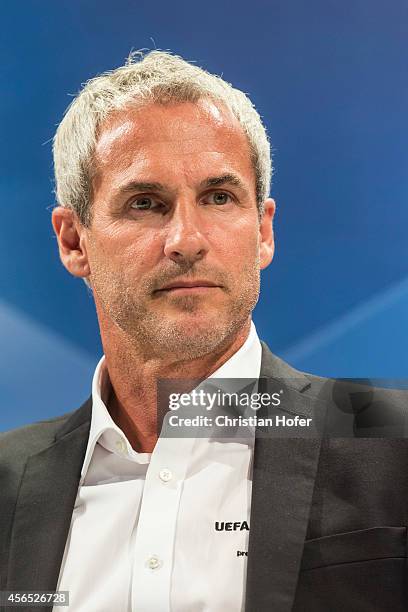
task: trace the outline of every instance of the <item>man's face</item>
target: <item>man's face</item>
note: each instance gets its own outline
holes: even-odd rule
[[[261,268],[269,264],[273,253],[271,222],[274,208],[273,201],[267,201],[265,218],[259,223],[255,192],[255,179],[248,142],[238,122],[223,106],[202,99],[199,103],[153,104],[116,113],[102,125],[94,157],[96,173],[93,184],[92,223],[82,236],[99,318],[107,325],[119,327],[129,340],[151,356],[166,352],[189,359],[196,358],[215,350],[245,326],[258,299]]]

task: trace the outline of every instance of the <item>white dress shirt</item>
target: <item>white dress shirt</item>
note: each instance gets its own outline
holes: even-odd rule
[[[244,608],[248,540],[249,530],[217,530],[214,524],[249,522],[251,500],[253,436],[233,440],[196,437],[175,438],[160,436],[151,454],[135,452],[123,432],[112,419],[103,401],[109,381],[103,356],[95,371],[92,387],[93,406],[89,438],[58,583],[58,590],[67,590],[70,594],[69,610],[77,612],[239,612]],[[259,378],[262,348],[252,322],[249,336],[241,348],[209,378]],[[54,606],[54,611],[62,612],[68,608]]]

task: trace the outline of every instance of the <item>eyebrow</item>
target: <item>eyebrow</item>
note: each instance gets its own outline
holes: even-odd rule
[[[245,188],[243,182],[236,175],[232,174],[225,174],[218,176],[210,177],[206,179],[200,183],[200,188],[203,188],[213,186],[220,186],[228,184],[234,186],[244,189]]]
[[[120,192],[124,192],[145,191],[164,191],[166,190],[165,186],[160,183],[156,182],[149,182],[131,181],[125,185],[120,188]]]
[[[199,185],[200,189],[215,186],[230,185],[235,186],[241,189],[246,189],[241,179],[233,174],[224,174],[217,176],[209,177],[203,180]],[[120,188],[120,192],[125,193],[139,191],[168,191],[168,188],[164,185],[158,182],[132,181]]]

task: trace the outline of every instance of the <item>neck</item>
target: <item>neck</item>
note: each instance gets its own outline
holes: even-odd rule
[[[133,448],[139,452],[152,452],[158,439],[157,380],[162,379],[205,379],[222,366],[243,345],[249,334],[250,328],[250,319],[233,336],[229,337],[212,352],[196,359],[186,360],[179,355],[157,355],[146,357],[147,352],[124,336],[122,331],[115,326],[101,332],[102,340],[105,356],[105,362],[111,385],[110,393],[107,399],[108,409],[114,421],[123,431]]]

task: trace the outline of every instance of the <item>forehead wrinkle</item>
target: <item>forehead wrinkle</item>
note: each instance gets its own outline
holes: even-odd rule
[[[224,133],[223,139],[233,137],[237,129],[243,134],[242,129],[234,116],[224,108],[219,108],[213,101],[203,100],[196,103],[180,103],[173,106],[191,106],[193,117],[173,116],[170,124],[166,113],[168,106],[152,104],[163,111],[160,115],[155,117],[154,123],[149,122],[149,115],[141,121],[141,115],[148,109],[148,105],[135,108],[129,108],[114,113],[102,123],[96,149],[103,150],[108,154],[113,148],[116,140],[130,138],[142,147],[144,143],[162,143],[173,142],[177,144],[184,142],[194,142],[201,140],[203,123],[216,137],[221,129]],[[164,130],[159,129],[163,126]]]
[[[114,188],[119,187],[125,180],[138,179],[149,182],[157,182],[157,167],[152,175],[149,168],[151,159],[166,162],[167,167],[172,166],[171,171],[175,172],[175,165],[179,166],[177,172],[183,175],[186,181],[191,183],[191,172],[184,160],[187,156],[208,154],[220,157],[220,167],[213,170],[206,168],[214,177],[223,173],[234,173],[233,168],[229,168],[228,159],[223,159],[233,144],[235,152],[239,149],[239,157],[249,157],[248,162],[251,167],[249,144],[241,126],[237,127],[222,111],[210,104],[208,108],[192,108],[196,121],[192,121],[191,113],[187,118],[176,116],[169,127],[169,119],[165,109],[160,113],[158,125],[147,115],[143,122],[143,107],[135,112],[129,110],[126,114],[120,113],[108,119],[101,127],[102,131],[95,152],[96,179],[98,184],[107,170]],[[202,142],[203,118],[206,136]],[[159,181],[163,184],[167,182],[160,177]],[[197,147],[197,143],[203,146],[201,150]],[[227,167],[221,168],[226,160]],[[170,151],[166,149],[171,142]],[[113,174],[109,169],[116,170]],[[198,157],[197,164],[201,161]]]

